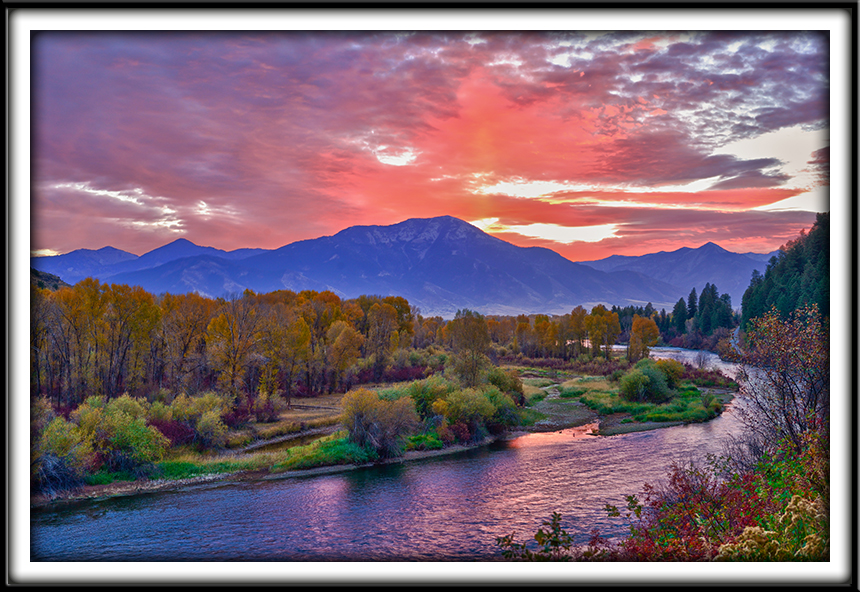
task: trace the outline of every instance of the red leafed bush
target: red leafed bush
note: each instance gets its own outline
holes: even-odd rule
[[[154,419],[150,419],[149,424],[159,430],[170,442],[170,446],[177,446],[191,443],[194,440],[195,432],[194,428],[181,421],[174,420]]]
[[[458,422],[453,424],[449,426],[449,430],[453,433],[455,440],[462,443],[468,442],[471,438],[472,435],[469,428],[466,424],[462,422]]]

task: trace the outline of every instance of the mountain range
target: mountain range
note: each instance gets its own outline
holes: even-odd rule
[[[196,292],[209,297],[226,296],[244,291],[267,292],[281,289],[331,291],[346,299],[363,295],[402,295],[425,316],[453,317],[458,309],[468,308],[487,314],[564,314],[579,304],[589,308],[597,303],[640,306],[650,302],[657,308],[671,309],[680,297],[686,297],[694,286],[700,290],[708,281],[730,295],[737,308],[754,268],[764,272],[764,255],[731,253],[711,243],[702,247],[633,257],[615,256],[597,261],[573,262],[551,250],[539,247],[519,247],[492,236],[459,219],[445,216],[426,219],[412,219],[389,226],[352,226],[332,236],[295,242],[276,249],[241,249],[229,251],[199,246],[182,238],[140,256],[109,247],[96,250],[80,249],[63,255],[31,258],[31,268],[56,275],[71,284],[90,276],[108,283],[138,285],[155,294]]]

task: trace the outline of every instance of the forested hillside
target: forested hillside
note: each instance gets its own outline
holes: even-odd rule
[[[798,238],[781,247],[779,254],[771,259],[764,275],[754,271],[750,285],[744,294],[742,302],[742,320],[744,328],[749,325],[750,320],[762,316],[774,305],[783,318],[805,305],[816,304],[823,320],[829,318],[829,213],[820,213],[809,232],[802,231]]]

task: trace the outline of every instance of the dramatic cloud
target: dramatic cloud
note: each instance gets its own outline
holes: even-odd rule
[[[243,247],[276,248],[293,241],[331,234],[354,224],[390,224],[414,217],[454,215],[516,244],[547,246],[574,260],[675,249],[711,241],[740,251],[770,251],[809,226],[828,199],[829,131],[828,37],[809,33],[540,33],[411,33],[43,32],[33,35],[33,250],[66,251],[110,245],[140,254],[179,237],[228,250]]]

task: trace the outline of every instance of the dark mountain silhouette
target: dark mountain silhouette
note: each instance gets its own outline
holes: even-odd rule
[[[664,251],[640,256],[626,256],[614,255],[597,261],[582,261],[581,263],[605,272],[634,271],[655,279],[674,285],[687,295],[694,287],[700,295],[706,283],[716,285],[720,293],[727,293],[731,296],[733,309],[740,308],[743,293],[749,285],[753,270],[764,271],[770,258],[774,253],[763,254],[747,253],[740,254],[728,251],[712,242],[708,242],[700,247],[692,248],[685,247],[671,252]]]
[[[195,291],[214,298],[244,291],[267,292],[281,289],[331,291],[346,299],[365,294],[403,296],[426,316],[439,315],[451,318],[458,309],[469,308],[487,314],[566,313],[576,306],[646,304],[669,309],[693,287],[686,275],[665,273],[679,267],[701,271],[709,280],[725,293],[729,284],[722,266],[714,277],[709,276],[707,267],[733,255],[755,264],[753,259],[728,252],[715,245],[677,251],[692,252],[697,262],[655,260],[653,265],[644,265],[643,258],[668,255],[663,253],[638,257],[611,257],[603,261],[575,263],[544,247],[519,247],[492,236],[459,219],[446,216],[427,219],[412,219],[390,226],[354,226],[328,237],[299,241],[274,250],[244,249],[229,252],[195,245],[183,238],[138,257],[127,253],[98,267],[78,251],[57,257],[32,259],[32,267],[55,274],[71,284],[88,275],[110,283],[138,285],[153,293],[182,293]],[[738,279],[742,293],[749,281],[751,270]]]

